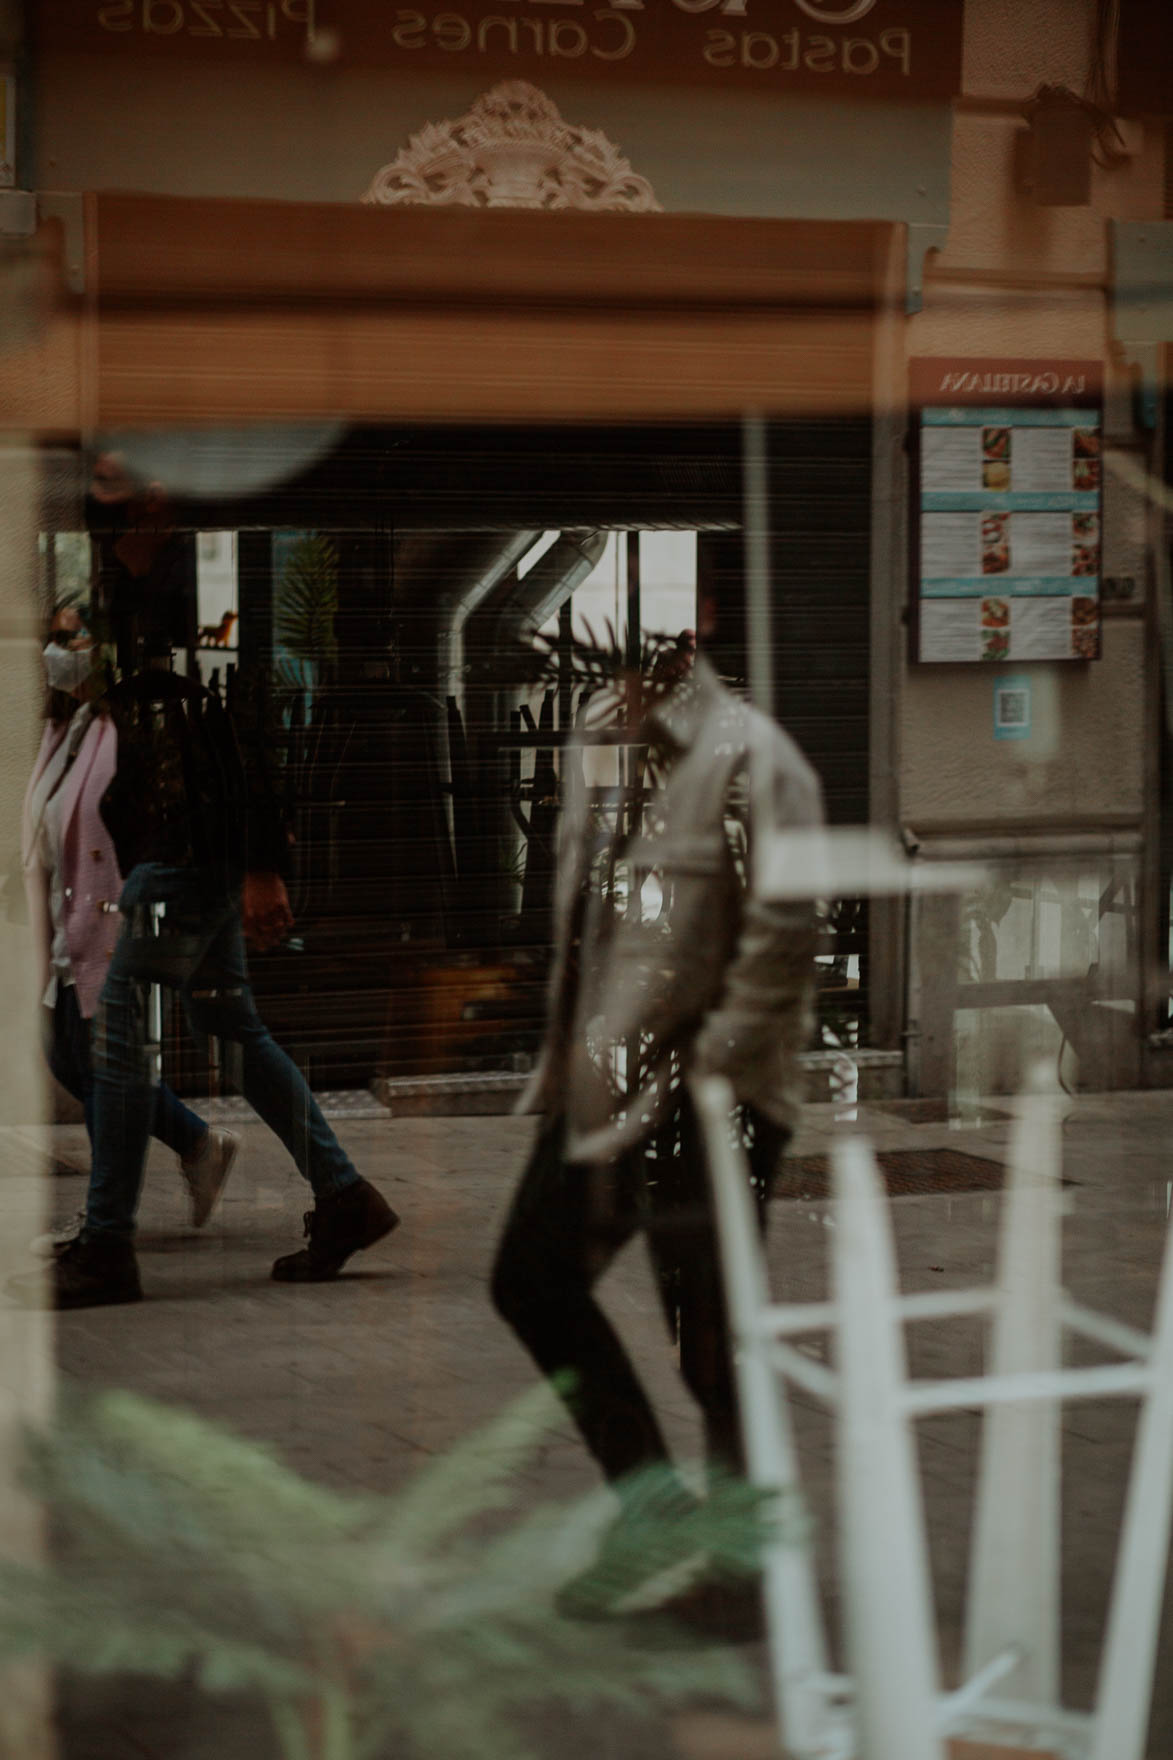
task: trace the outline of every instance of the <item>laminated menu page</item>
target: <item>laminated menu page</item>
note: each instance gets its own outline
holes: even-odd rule
[[[913,383],[918,466],[914,515],[916,659],[927,662],[958,662],[1096,659],[1100,652],[1102,418],[1099,363],[947,361],[914,362]]]

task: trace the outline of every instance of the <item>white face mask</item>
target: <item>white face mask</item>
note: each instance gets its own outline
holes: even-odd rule
[[[90,645],[83,648],[66,648],[52,641],[42,650],[49,689],[75,695],[92,671],[93,653]]]

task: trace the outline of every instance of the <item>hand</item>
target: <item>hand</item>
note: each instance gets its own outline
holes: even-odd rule
[[[260,871],[246,874],[242,890],[241,909],[242,926],[249,945],[260,951],[266,951],[279,944],[288,935],[294,921],[285,885],[280,876],[274,872]]]

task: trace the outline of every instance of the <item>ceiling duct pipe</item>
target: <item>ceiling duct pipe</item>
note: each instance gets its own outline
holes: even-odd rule
[[[523,577],[513,580],[492,596],[474,618],[468,620],[469,646],[474,652],[478,675],[491,687],[508,674],[510,658],[527,632],[534,632],[555,615],[601,560],[607,542],[608,532],[596,529],[566,530]]]
[[[518,663],[523,640],[556,614],[597,565],[606,547],[607,533],[601,530],[573,529],[562,533],[524,576],[503,582],[466,623],[468,727],[472,736],[506,732],[526,693]],[[482,751],[477,781],[482,860],[477,882],[483,932],[495,940],[503,925],[518,914],[513,889],[521,838],[513,817],[508,754],[493,748],[491,739]]]
[[[527,529],[507,534],[483,533],[455,539],[422,538],[416,534],[403,543],[397,556],[396,575],[399,624],[411,655],[411,669],[415,682],[443,703],[448,696],[462,697],[463,673],[462,631],[465,623],[541,537],[541,531]]]
[[[590,575],[604,554],[609,533],[598,529],[572,529],[564,532],[525,575],[498,590],[469,624],[471,669],[488,694],[477,707],[490,710],[489,722],[503,729],[525,692],[516,681],[518,651],[523,643],[559,612],[578,586]]]

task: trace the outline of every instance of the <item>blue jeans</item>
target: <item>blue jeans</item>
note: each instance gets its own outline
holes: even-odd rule
[[[317,1198],[334,1195],[360,1178],[327,1124],[298,1069],[274,1041],[257,1013],[250,987],[237,899],[215,876],[201,870],[142,863],[129,875],[118,905],[125,919],[100,999],[93,1030],[94,1110],[93,1158],[85,1232],[131,1238],[155,1100],[154,1066],[147,1040],[147,993],[153,982],[178,990],[193,1033],[230,1040],[242,1047],[243,1096],[286,1147]],[[157,936],[152,932],[151,905],[166,906]]]
[[[48,1026],[46,1053],[50,1069],[63,1088],[82,1105],[87,1132],[92,1146],[94,1129],[94,1092],[89,1023],[80,1013],[75,986],[59,982],[55,1005]],[[203,1120],[186,1106],[164,1082],[156,1088],[151,1134],[184,1160],[199,1152],[206,1136],[207,1127]]]

